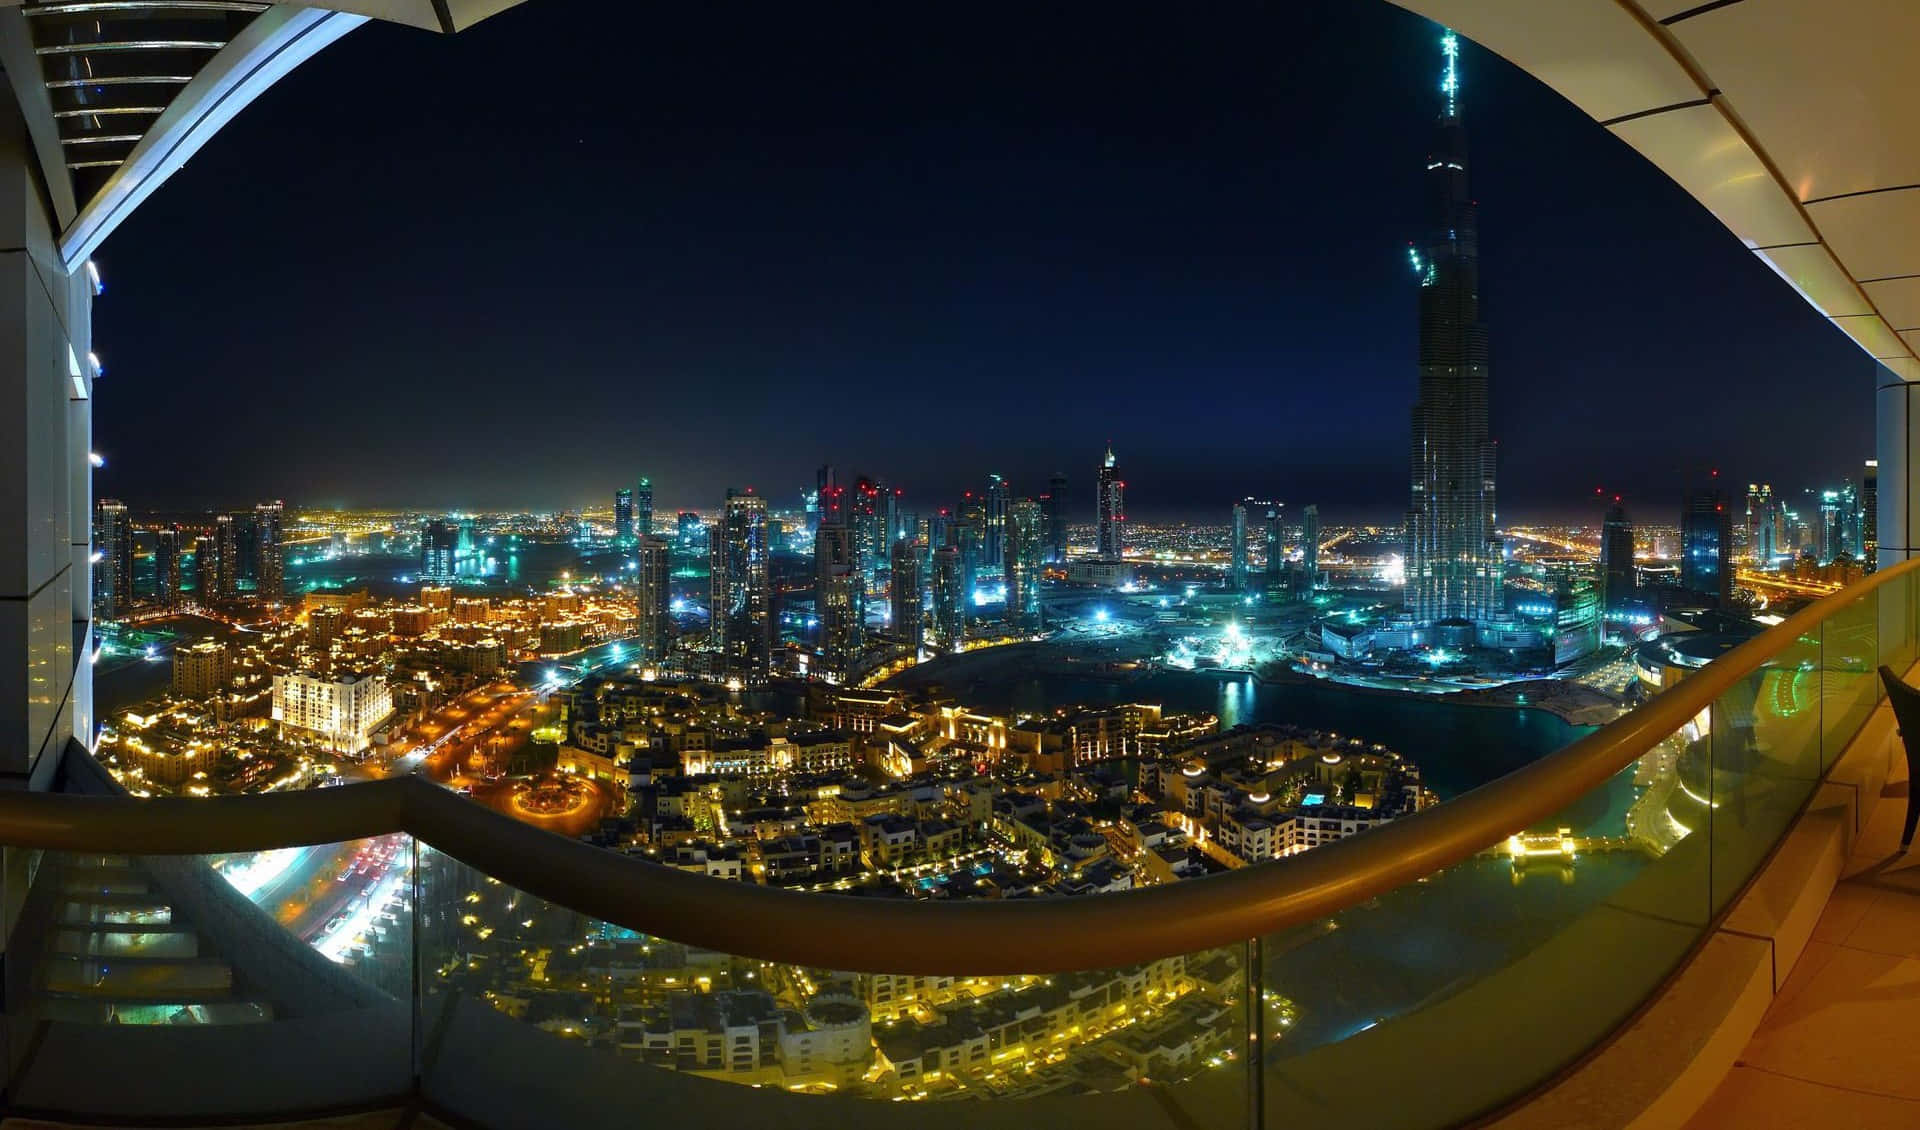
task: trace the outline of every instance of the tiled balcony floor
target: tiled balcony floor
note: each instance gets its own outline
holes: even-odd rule
[[[1901,765],[1873,811],[1807,947],[1735,1067],[1688,1126],[1688,1130],[1772,1130],[1776,1128],[1845,1127],[1860,1130],[1907,1130],[1920,1125],[1920,843],[1907,855],[1896,854],[1909,786]]]

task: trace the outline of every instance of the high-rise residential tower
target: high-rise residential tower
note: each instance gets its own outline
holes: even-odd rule
[[[1097,479],[1097,555],[1106,560],[1120,560],[1124,552],[1124,528],[1125,516],[1124,493],[1125,483],[1120,478],[1115,455],[1110,445],[1105,454]]]
[[[454,581],[459,529],[453,521],[436,519],[428,522],[423,529],[421,545],[421,577],[424,582],[435,585],[448,585]]]
[[[1249,572],[1248,542],[1248,499],[1234,504],[1232,508],[1232,535],[1228,587],[1235,592],[1242,592],[1246,588]]]
[[[1032,499],[1025,499],[1012,505],[1009,511],[1007,525],[1005,569],[1008,595],[1006,604],[1008,620],[1017,630],[1025,632],[1037,631],[1042,625],[1040,590],[1045,531],[1040,505]]]
[[[1285,577],[1285,561],[1281,530],[1281,517],[1283,504],[1279,502],[1266,502],[1257,504],[1264,507],[1264,591],[1272,599],[1279,599],[1284,595]]]
[[[614,505],[614,522],[616,543],[623,546],[632,544],[634,536],[634,499],[633,490],[622,488],[616,491]]]
[[[983,497],[984,551],[987,561],[997,564],[1003,563],[1006,555],[1008,513],[1011,502],[1011,490],[1009,485],[999,474],[991,474]]]
[[[1724,607],[1730,603],[1734,568],[1731,552],[1731,516],[1724,492],[1716,486],[1689,491],[1686,496],[1681,521],[1681,587]]]
[[[102,498],[97,501],[95,511],[94,543],[100,559],[94,566],[94,605],[99,616],[110,619],[124,615],[133,603],[132,582],[133,539],[126,506],[117,499]]]
[[[269,603],[279,603],[284,597],[285,548],[283,538],[284,505],[280,500],[258,503],[255,508],[256,584],[258,594]]]
[[[1317,504],[1307,504],[1302,511],[1302,544],[1301,580],[1302,598],[1310,601],[1319,581],[1318,557],[1321,535],[1321,523]]]
[[[960,650],[964,641],[964,607],[967,596],[964,590],[964,579],[960,549],[950,544],[939,547],[934,553],[931,579],[932,629],[932,645],[937,652],[948,653]]]
[[[654,511],[653,488],[649,477],[641,477],[634,491],[634,537],[650,537],[654,532]]]
[[[844,679],[863,648],[866,591],[857,556],[854,529],[845,510],[838,505],[839,488],[834,488],[822,513],[822,521],[815,538],[815,610],[819,628],[819,654],[828,674]]]
[[[1043,498],[1047,531],[1047,561],[1053,564],[1064,564],[1067,559],[1068,527],[1067,509],[1069,498],[1068,480],[1063,473],[1056,472],[1049,477],[1047,494]]]
[[[1766,483],[1749,483],[1747,488],[1745,534],[1747,558],[1753,567],[1761,569],[1771,568],[1772,563],[1780,548],[1777,542],[1777,526],[1775,516],[1775,504],[1772,486]]]
[[[924,599],[920,565],[922,557],[921,547],[915,541],[903,537],[895,542],[891,551],[891,565],[889,577],[891,626],[893,634],[907,645],[910,654],[917,656],[924,642]]]
[[[1816,549],[1821,561],[1830,561],[1844,556],[1856,559],[1860,558],[1859,535],[1859,505],[1857,493],[1850,480],[1844,480],[1841,489],[1822,491],[1819,496],[1819,528],[1816,532]]]
[[[1878,537],[1877,507],[1878,503],[1878,459],[1865,460],[1859,501],[1862,557],[1866,571],[1871,572],[1877,570]]]
[[[656,662],[665,658],[668,649],[670,626],[670,545],[666,540],[651,536],[642,536],[637,544],[636,594],[638,635],[645,659]]]
[[[1449,29],[1442,38],[1441,109],[1426,166],[1429,214],[1424,238],[1409,251],[1419,280],[1419,393],[1412,411],[1411,496],[1405,527],[1405,606],[1422,623],[1452,618],[1480,621],[1501,609],[1504,578],[1501,548],[1495,534],[1496,448],[1488,429],[1488,339],[1479,312],[1476,207],[1468,188],[1466,135],[1459,110],[1458,39]]]
[[[766,502],[761,496],[729,489],[719,524],[711,536],[711,629],[714,642],[723,655],[728,675],[750,685],[765,683],[771,668],[772,628]]]
[[[1600,549],[1601,605],[1603,612],[1616,614],[1635,597],[1637,582],[1634,558],[1635,550],[1635,530],[1618,495],[1605,514]]]
[[[217,577],[220,570],[218,549],[215,537],[209,534],[196,536],[193,541],[195,565],[195,602],[203,607],[210,607],[215,601],[214,593],[217,588]]]
[[[709,535],[705,524],[698,513],[690,511],[680,511],[676,517],[675,534],[677,551],[687,555],[699,554],[707,551]]]
[[[890,544],[886,536],[886,522],[883,498],[885,491],[884,484],[868,476],[859,476],[846,500],[856,566],[866,590],[871,591],[877,587]]]
[[[181,534],[179,527],[170,525],[156,529],[155,553],[154,589],[156,604],[169,608],[178,605],[182,599]]]
[[[232,514],[220,514],[215,519],[214,536],[219,568],[214,577],[214,588],[211,594],[203,594],[202,600],[231,601],[237,596],[240,567],[238,523]]]

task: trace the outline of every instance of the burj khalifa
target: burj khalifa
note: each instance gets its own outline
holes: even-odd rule
[[[1419,282],[1419,390],[1412,412],[1410,475],[1411,496],[1405,524],[1405,607],[1421,624],[1456,618],[1478,622],[1502,610],[1502,551],[1495,533],[1496,447],[1488,432],[1488,340],[1479,310],[1476,205],[1469,196],[1465,130],[1459,110],[1458,38],[1448,30],[1442,40],[1441,108],[1425,170],[1429,226],[1422,241],[1408,248]]]

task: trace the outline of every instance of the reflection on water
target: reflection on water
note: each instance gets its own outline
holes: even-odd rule
[[[1324,682],[1260,684],[1250,676],[1203,672],[1173,671],[1111,675],[1044,670],[1045,654],[1026,649],[999,657],[964,655],[964,676],[954,675],[945,687],[963,703],[985,711],[1039,714],[1066,707],[1111,705],[1129,701],[1164,705],[1168,710],[1213,712],[1225,727],[1257,722],[1290,724],[1360,738],[1408,755],[1420,766],[1425,782],[1445,799],[1524,766],[1588,733],[1592,728],[1572,725],[1545,709],[1476,705],[1435,695],[1400,695]],[[942,683],[944,660],[913,669],[894,684]],[[1595,798],[1599,809],[1613,807],[1607,797]]]

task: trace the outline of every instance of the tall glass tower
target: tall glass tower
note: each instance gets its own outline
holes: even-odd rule
[[[764,684],[769,674],[772,642],[767,533],[767,509],[764,497],[729,489],[720,522],[711,535],[710,556],[711,620],[713,640],[729,674],[751,685]]]
[[[1231,591],[1238,592],[1244,591],[1247,584],[1249,565],[1247,538],[1248,530],[1248,510],[1245,501],[1232,505],[1232,534],[1230,568],[1228,586]]]
[[[654,532],[654,519],[653,488],[649,477],[641,477],[634,493],[634,534],[638,537],[651,536]]]
[[[1123,527],[1125,520],[1124,492],[1125,484],[1119,477],[1116,458],[1110,444],[1097,476],[1097,552],[1102,559],[1117,561],[1122,558],[1124,549]]]
[[[1637,586],[1637,574],[1635,568],[1635,529],[1618,495],[1605,514],[1600,552],[1600,570],[1602,583],[1601,604],[1606,613],[1618,613],[1635,598]]]
[[[624,546],[633,544],[634,536],[634,498],[631,489],[616,489],[614,507],[615,538],[617,543]]]
[[[1406,608],[1424,623],[1452,617],[1479,621],[1502,608],[1502,554],[1495,532],[1496,449],[1488,425],[1488,346],[1478,304],[1476,207],[1469,194],[1465,132],[1459,111],[1458,38],[1449,30],[1443,36],[1442,104],[1426,169],[1429,223],[1424,242],[1409,249],[1419,281],[1419,393],[1412,411],[1411,496],[1405,527]]]
[[[1017,631],[1028,632],[1039,630],[1042,622],[1040,586],[1046,532],[1040,505],[1035,500],[1025,499],[1010,507],[1007,526],[1005,558],[1005,573],[1008,589],[1007,616],[1010,623]]]

